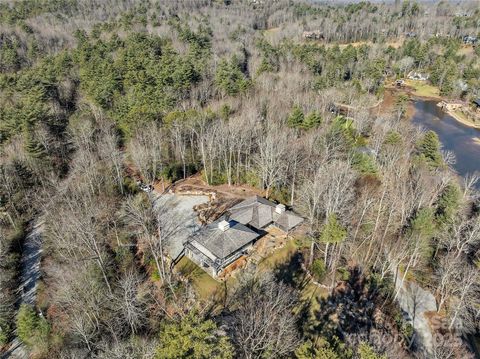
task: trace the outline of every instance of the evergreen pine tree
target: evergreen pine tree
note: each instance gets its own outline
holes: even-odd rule
[[[452,220],[460,205],[461,193],[459,187],[455,183],[451,183],[447,185],[437,201],[437,206],[436,217],[438,221],[442,224],[448,223]]]
[[[233,358],[233,348],[229,341],[228,337],[219,335],[216,324],[211,320],[204,320],[194,313],[190,313],[187,317],[183,318],[179,323],[171,323],[165,324],[161,331],[160,338],[161,342],[156,354],[155,359],[162,359],[189,358],[196,359],[228,359]]]
[[[324,227],[320,237],[321,242],[326,243],[337,243],[342,242],[346,238],[347,232],[345,228],[341,225],[337,218],[336,214],[330,214],[328,217],[327,222]]]
[[[358,358],[361,359],[386,359],[388,358],[384,355],[380,355],[376,353],[372,347],[368,344],[364,342],[363,342],[359,345],[358,352]]]
[[[433,167],[438,167],[442,165],[442,157],[440,151],[440,142],[438,136],[435,132],[430,130],[428,131],[420,142],[418,146],[420,152],[424,157],[429,164]]]
[[[317,111],[313,111],[310,113],[305,117],[303,126],[305,129],[309,129],[318,127],[321,123],[322,120],[320,115]]]
[[[17,334],[21,341],[28,345],[32,345],[32,340],[35,334],[35,332],[38,323],[38,319],[34,310],[31,306],[27,305],[21,305],[17,315],[16,322]]]
[[[303,112],[299,105],[295,105],[292,110],[292,111],[287,120],[287,123],[289,127],[294,128],[299,128],[303,127],[303,125],[305,117]]]
[[[26,152],[31,156],[38,159],[42,158],[46,155],[46,151],[43,145],[36,139],[34,131],[30,125],[26,129],[24,137],[24,144]]]

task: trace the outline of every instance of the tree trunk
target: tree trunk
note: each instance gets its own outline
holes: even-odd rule
[[[327,241],[325,249],[324,262],[326,267],[328,267],[327,265],[328,251],[329,247],[329,243]]]
[[[312,242],[310,248],[309,266],[310,267],[312,266],[313,262],[314,249],[315,243],[314,239],[312,237]]]

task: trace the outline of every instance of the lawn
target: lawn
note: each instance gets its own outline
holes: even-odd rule
[[[466,116],[463,112],[459,110],[456,110],[452,112],[456,115],[454,116],[458,116],[459,119],[467,123],[472,122],[471,119]]]
[[[296,244],[294,240],[288,240],[283,248],[278,249],[268,256],[260,261],[258,264],[258,269],[261,271],[270,271],[274,269],[279,265],[287,262],[294,253],[298,250],[298,246]]]
[[[214,279],[189,259],[185,255],[178,263],[175,268],[181,275],[189,280],[192,284],[201,299],[208,299],[218,292],[222,290],[222,284]]]
[[[277,250],[259,263],[258,268],[261,271],[272,271],[272,270],[283,273],[282,277],[287,283],[294,281],[296,285],[300,285],[304,289],[301,289],[300,298],[303,303],[310,302],[310,315],[312,315],[320,306],[319,302],[321,298],[326,298],[330,291],[316,285],[302,274],[295,256],[300,253],[300,249],[308,247],[308,243],[299,239],[295,239],[293,240],[289,240],[283,248]]]
[[[208,299],[217,294],[223,293],[224,283],[214,279],[208,274],[189,259],[184,256],[176,266],[175,269],[177,271],[184,277],[190,281],[201,299]],[[284,247],[275,251],[269,256],[263,259],[258,266],[259,271],[270,271],[282,264],[287,262],[293,254],[297,251],[298,247],[294,241],[290,239]],[[233,282],[233,277],[230,277],[227,281],[227,286],[230,286]]]
[[[299,263],[300,249],[305,247],[307,242],[296,239],[289,239],[284,247],[278,249],[260,261],[257,268],[258,272],[267,272],[272,271],[280,275],[285,282],[301,286],[303,288],[300,294],[302,302],[310,302],[310,315],[319,308],[319,300],[328,296],[328,291],[323,288],[317,286],[305,277],[299,269]],[[216,296],[220,299],[224,294],[225,288],[235,286],[235,277],[230,277],[226,282],[221,282],[214,279],[189,259],[184,256],[176,266],[175,269],[190,281],[201,299],[206,300],[210,299]]]
[[[413,90],[412,94],[417,96],[426,97],[431,97],[438,98],[440,97],[439,90],[438,88],[429,84],[425,81],[420,81],[407,79],[405,82],[407,86],[412,88]]]

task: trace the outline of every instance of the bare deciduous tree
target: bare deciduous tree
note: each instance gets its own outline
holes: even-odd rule
[[[135,166],[139,171],[145,181],[150,184],[154,183],[161,171],[165,162],[164,155],[164,141],[162,129],[157,123],[152,122],[139,129],[135,134],[129,145],[128,151],[129,155]]]
[[[234,339],[242,358],[257,358],[267,354],[271,357],[283,357],[293,352],[300,342],[299,335],[296,328],[296,318],[293,312],[293,308],[297,303],[296,293],[284,284],[275,282],[271,276],[257,277],[247,275],[242,281],[239,288],[234,297],[236,302],[231,304],[235,310],[233,314],[234,320],[233,325]]]
[[[142,327],[147,319],[146,304],[147,304],[146,293],[142,291],[141,287],[144,280],[140,275],[132,270],[129,270],[118,282],[119,292],[116,301],[118,306],[118,310],[122,313],[122,317],[127,325],[129,326],[132,334],[137,334],[138,329]]]
[[[288,132],[285,128],[281,129],[278,124],[271,124],[266,129],[265,134],[258,136],[257,140],[258,152],[255,160],[257,167],[258,173],[262,183],[262,187],[266,190],[265,195],[268,199],[272,187],[284,174],[286,168],[288,151],[289,143],[288,145],[289,138],[292,138],[292,134]]]

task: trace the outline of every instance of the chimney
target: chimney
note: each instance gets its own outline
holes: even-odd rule
[[[218,223],[218,228],[224,232],[228,230],[230,227],[230,226],[229,222],[228,222],[224,220],[223,220]]]
[[[225,221],[229,222],[231,214],[229,211],[227,211],[223,214],[225,215],[223,216]]]
[[[275,209],[276,213],[281,214],[285,212],[286,208],[284,204],[277,204]]]

